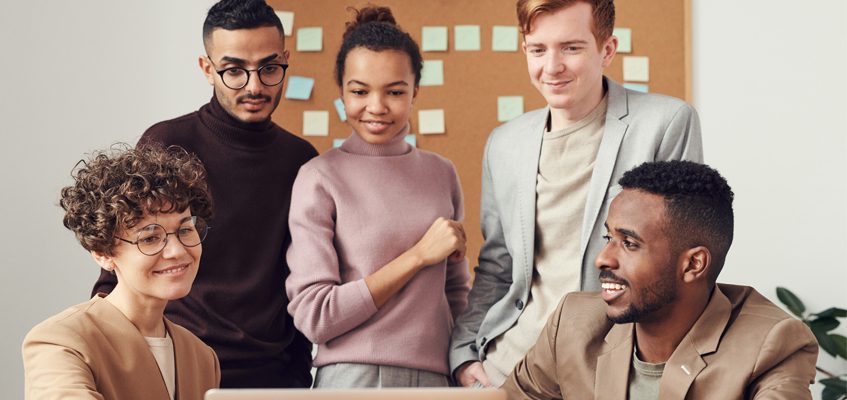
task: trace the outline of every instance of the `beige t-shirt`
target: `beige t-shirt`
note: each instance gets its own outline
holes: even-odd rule
[[[529,298],[516,324],[493,342],[483,363],[485,371],[495,386],[501,385],[517,363],[536,341],[544,325],[564,294],[580,290],[582,268],[581,237],[585,205],[590,181],[604,129],[607,101],[605,97],[598,106],[582,119],[558,131],[544,132],[537,176],[534,266]]]
[[[641,361],[637,355],[637,350],[634,350],[633,356],[633,360],[629,375],[629,400],[655,400],[659,398],[659,391],[665,363],[649,363]]]
[[[144,337],[158,365],[165,382],[171,400],[174,400],[175,392],[175,366],[173,342],[168,332],[164,338],[150,337]]]

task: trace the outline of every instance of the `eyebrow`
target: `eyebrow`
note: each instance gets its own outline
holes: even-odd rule
[[[562,45],[573,45],[577,44],[582,45],[586,45],[589,43],[585,40],[569,40],[571,41],[560,42],[557,44]],[[526,42],[526,46],[529,47],[541,47],[545,46],[544,44],[535,42]]]
[[[162,225],[156,222],[152,222],[154,223],[150,223],[143,226],[133,228],[132,232],[136,233],[141,231],[146,228],[152,225],[157,225],[162,226]],[[180,225],[190,220],[194,216],[186,216],[179,221]]]
[[[409,84],[405,81],[395,81],[397,82],[393,82],[386,85],[387,87],[394,86],[409,86]],[[370,86],[370,85],[364,82],[353,79],[352,79],[347,82],[348,85],[353,84],[358,84],[364,86]]]
[[[643,241],[643,240],[638,234],[633,231],[629,229],[623,228],[617,228],[614,230],[620,234],[634,238],[639,241]]]
[[[244,65],[248,62],[245,60],[240,58],[228,56],[224,56],[221,58],[221,62],[226,62],[234,64]],[[259,60],[258,64],[264,64],[270,61],[274,60],[279,57],[279,54],[275,53],[265,57]]]

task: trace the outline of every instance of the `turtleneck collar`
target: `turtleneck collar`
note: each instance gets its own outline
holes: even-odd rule
[[[270,118],[264,121],[253,123],[246,123],[235,118],[228,113],[226,111],[218,101],[214,93],[209,103],[200,108],[200,113],[201,120],[219,137],[229,143],[246,147],[262,147],[271,143],[278,133],[277,127]]]
[[[410,129],[408,122],[401,131],[396,136],[386,143],[382,144],[370,144],[363,139],[354,131],[344,142],[340,147],[342,151],[353,154],[369,156],[395,156],[407,154],[412,151],[412,147],[404,140]]]

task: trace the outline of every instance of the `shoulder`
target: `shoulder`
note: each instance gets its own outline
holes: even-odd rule
[[[298,154],[302,154],[309,159],[316,157],[318,152],[311,143],[304,139],[277,125],[276,126],[280,134],[280,139],[287,150]]]
[[[182,136],[188,136],[195,135],[196,125],[199,121],[198,115],[198,111],[195,111],[172,119],[159,122],[154,124],[147,129],[142,136],[142,141],[148,141],[150,140],[167,144],[172,140]]]
[[[679,98],[655,93],[645,93],[627,89],[607,78],[609,98],[608,112],[613,115],[617,114],[629,119],[640,119],[645,118],[670,120],[675,117],[689,117],[696,112],[692,106]]]
[[[425,164],[425,167],[430,168],[431,171],[438,171],[450,175],[456,175],[456,170],[453,162],[441,155],[430,151],[417,148],[414,148],[412,151],[417,153],[417,157]]]
[[[541,129],[542,125],[545,124],[549,113],[548,108],[545,107],[527,112],[511,120],[500,125],[493,130],[489,138],[489,143],[518,139],[523,132],[534,129]]]
[[[557,311],[558,315],[556,322],[561,330],[565,326],[569,331],[576,332],[581,332],[582,337],[587,332],[590,337],[595,336],[595,333],[604,335],[612,325],[606,316],[606,307],[605,303],[600,296],[599,292],[573,292],[566,295],[562,300]]]
[[[98,300],[92,300],[72,306],[55,315],[48,318],[31,329],[24,339],[24,347],[26,348],[28,344],[41,343],[61,344],[73,347],[81,346],[86,343],[86,339],[99,330],[100,320],[91,309],[96,306]]]
[[[780,342],[801,344],[808,342],[814,342],[814,337],[809,328],[801,321],[790,315],[751,287],[745,286],[725,284],[718,284],[719,289],[727,298],[731,304],[732,312],[732,325],[730,329],[734,329],[744,333],[748,337],[758,336],[762,342],[766,342],[775,340]]]

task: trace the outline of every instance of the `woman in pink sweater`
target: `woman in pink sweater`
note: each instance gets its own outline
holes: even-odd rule
[[[288,308],[297,328],[319,346],[314,364],[318,369],[314,387],[370,387],[445,386],[449,384],[448,345],[454,319],[466,307],[469,275],[465,255],[465,235],[461,224],[463,205],[461,188],[453,164],[436,154],[416,149],[405,142],[412,106],[418,91],[422,65],[420,50],[412,38],[398,27],[388,7],[367,7],[356,12],[356,19],[348,24],[336,62],[336,78],[353,134],[338,148],[329,151],[305,164],[300,170],[293,188],[289,221],[292,239],[287,255],[291,271],[285,286],[290,302]]]

